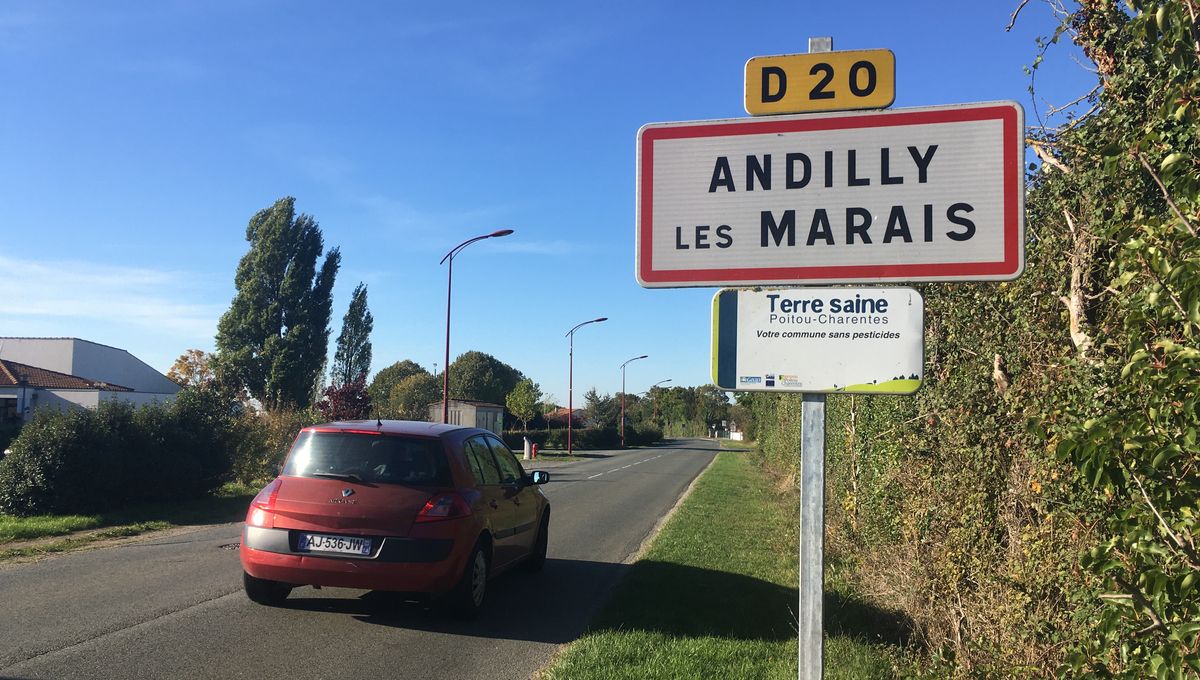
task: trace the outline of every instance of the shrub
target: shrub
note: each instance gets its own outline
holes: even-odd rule
[[[257,414],[247,414],[240,419],[239,428],[242,434],[232,462],[232,472],[234,480],[246,484],[253,484],[276,476],[286,454],[301,429],[322,421],[313,409],[281,409]]]
[[[95,410],[73,409],[64,412],[45,410],[38,412],[12,444],[12,453],[0,462],[0,511],[16,515],[55,513],[84,513],[108,510],[135,503],[197,497],[212,491],[228,479],[234,451],[238,449],[245,435],[239,426],[240,405],[226,395],[210,388],[190,388],[182,390],[171,404],[153,404],[135,408],[129,402],[117,400],[103,402]]]
[[[528,437],[532,442],[537,443],[540,449],[566,449],[568,442],[568,431],[564,429],[523,431],[517,430],[504,432],[504,440],[509,447],[518,451],[523,449],[523,438]],[[619,432],[615,426],[600,428],[575,428],[572,432],[571,442],[573,450],[598,450],[619,448],[620,444]],[[640,431],[627,426],[626,435],[628,445],[642,445],[662,440],[662,432],[650,427]]]

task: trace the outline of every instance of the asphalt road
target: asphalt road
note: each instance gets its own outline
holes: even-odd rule
[[[697,474],[710,462],[718,446],[709,440],[680,440],[670,445],[619,452],[598,452],[597,457],[566,463],[525,466],[551,471],[551,482],[543,487],[553,509],[548,562],[541,574],[510,573],[493,582],[486,611],[475,622],[459,622],[438,610],[398,602],[378,593],[339,589],[297,588],[282,609],[257,606],[243,596],[237,550],[242,523],[190,527],[117,546],[66,554],[27,564],[0,565],[0,678],[243,678],[380,677],[481,679],[526,678],[547,663],[561,644],[574,640],[627,568],[627,562]]]

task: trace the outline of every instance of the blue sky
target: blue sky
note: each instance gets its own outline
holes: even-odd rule
[[[314,216],[344,259],[335,290],[331,347],[355,284],[365,282],[374,319],[374,370],[408,358],[431,369],[443,363],[446,280],[440,258],[459,241],[505,227],[514,235],[473,245],[455,259],[452,354],[482,350],[522,370],[562,403],[567,402],[567,329],[597,315],[611,319],[576,333],[575,397],[592,386],[607,394],[621,389],[619,365],[631,356],[651,355],[627,368],[627,390],[636,393],[661,380],[692,386],[710,382],[710,289],[647,290],[638,286],[633,271],[636,132],[646,122],[743,117],[743,67],[749,57],[806,51],[808,36],[833,36],[835,49],[890,48],[897,57],[896,108],[1004,99],[1022,102],[1028,124],[1038,123],[1023,67],[1036,58],[1035,36],[1050,34],[1056,22],[1043,2],[1027,5],[1012,32],[1004,30],[1018,1],[812,3],[757,2],[457,3],[260,1],[229,3],[174,1],[99,3],[3,0],[0,8],[0,336],[75,336],[127,349],[161,371],[187,348],[213,349],[216,321],[230,302],[248,218],[284,195],[296,196],[298,209]],[[1095,79],[1064,46],[1056,46],[1038,74],[1038,110],[1066,103],[1089,90]]]

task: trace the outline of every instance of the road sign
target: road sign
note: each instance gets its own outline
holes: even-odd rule
[[[911,394],[919,388],[924,373],[923,298],[913,288],[812,288],[765,290],[722,290],[713,297],[713,381],[722,390],[779,392]]]
[[[895,56],[890,50],[878,49],[754,57],[745,66],[745,108],[748,114],[755,115],[858,109],[876,109],[889,107],[895,99]]]
[[[737,286],[955,280],[970,281],[1014,279],[1024,266],[1023,173],[1023,110],[1015,101],[868,112],[650,124],[639,130],[637,172],[636,276],[644,287]]]

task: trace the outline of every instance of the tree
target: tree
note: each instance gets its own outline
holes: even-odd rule
[[[541,397],[540,387],[530,379],[526,378],[519,382],[513,390],[507,395],[505,403],[509,411],[522,422],[522,429],[528,429],[528,421],[536,415],[538,401]]]
[[[585,393],[585,413],[592,427],[608,427],[615,426],[619,417],[619,402],[610,395],[600,395],[594,387]]]
[[[367,418],[371,410],[371,403],[365,382],[365,373],[360,373],[356,378],[344,384],[331,386],[325,389],[322,398],[317,404],[317,409],[326,420],[334,421],[341,420],[358,420]]]
[[[295,213],[294,198],[286,197],[254,215],[247,227],[246,238],[251,246],[238,265],[235,280],[236,293],[229,309],[219,320],[216,341],[221,374],[237,382],[269,409],[284,405],[309,406],[327,352],[332,289],[340,263],[340,249],[330,249],[318,271],[317,260],[325,249],[321,231],[313,216]]]
[[[429,406],[440,401],[442,393],[442,387],[440,378],[424,371],[405,377],[394,386],[389,396],[389,413],[403,419],[412,420],[428,420]]]
[[[520,371],[488,354],[476,351],[469,351],[459,356],[449,368],[450,398],[473,399],[502,405],[506,397],[525,376]]]
[[[368,388],[373,403],[378,412],[388,415],[394,415],[390,402],[390,396],[393,389],[399,382],[411,376],[428,372],[422,367],[413,361],[405,359],[392,364],[376,373]]]
[[[718,424],[729,417],[729,402],[726,393],[712,384],[708,384],[695,388],[696,399],[695,404],[695,418],[707,427],[715,423]]]
[[[348,310],[343,320],[342,330],[336,341],[336,348],[331,378],[334,385],[341,385],[349,382],[361,373],[369,372],[372,356],[372,347],[369,334],[373,331],[373,318],[367,306],[367,288],[361,281],[353,292]]]
[[[212,384],[216,377],[212,367],[214,355],[199,349],[188,349],[177,359],[168,371],[166,377],[183,387],[202,387]]]

